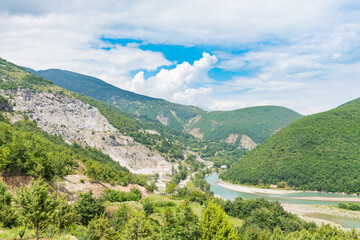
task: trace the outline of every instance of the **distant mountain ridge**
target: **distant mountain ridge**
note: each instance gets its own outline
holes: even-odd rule
[[[272,106],[261,106],[246,108],[230,111],[217,111],[205,113],[192,121],[188,127],[188,131],[199,136],[204,139],[222,140],[231,143],[240,144],[249,136],[255,145],[263,142],[278,131],[289,124],[302,117],[302,115],[284,107]]]
[[[78,93],[86,95],[111,104],[123,111],[134,114],[134,115],[147,117],[151,119],[160,121],[160,122],[177,130],[184,130],[184,124],[194,117],[205,112],[204,110],[194,106],[188,106],[169,102],[165,100],[146,96],[138,94],[118,88],[97,78],[73,72],[58,69],[54,69],[35,71],[29,68],[28,70],[51,81],[55,84],[59,86]]]
[[[66,89],[109,103],[121,110],[135,115],[158,121],[174,129],[187,132],[199,138],[210,140],[219,140],[230,143],[239,145],[244,148],[251,149],[268,138],[277,131],[303,116],[289,109],[283,107],[271,106],[255,107],[242,109],[231,111],[223,111],[207,112],[197,107],[178,104],[169,102],[165,100],[150,97],[138,94],[121,89],[107,83],[99,79],[81,74],[58,69],[54,69],[35,71],[29,68],[28,70],[51,81],[55,84]]]
[[[288,185],[295,188],[303,190],[314,190],[332,192],[360,193],[360,180],[359,176],[360,168],[360,97],[329,111],[308,116],[298,120],[283,129],[235,163],[229,170],[219,176],[223,179],[234,183],[245,184],[276,184],[280,186]]]

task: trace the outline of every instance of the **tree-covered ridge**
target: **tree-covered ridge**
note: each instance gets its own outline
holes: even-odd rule
[[[40,77],[23,70],[14,64],[7,61],[1,58],[0,59],[0,88],[5,90],[9,89],[20,88],[27,88],[33,90],[40,90],[44,86],[50,86],[54,84],[52,82],[42,77]]]
[[[183,130],[184,124],[197,115],[203,113],[204,111],[197,107],[172,103],[165,100],[150,97],[138,94],[121,89],[107,83],[99,79],[85,75],[58,69],[51,69],[47,70],[37,71],[32,70],[32,72],[38,75],[50,80],[57,85],[66,89],[112,104],[122,111],[156,120],[158,115],[168,118],[168,126],[178,130]],[[176,114],[171,113],[172,110]]]
[[[305,117],[291,124],[249,153],[235,164],[227,171],[219,176],[223,179],[234,183],[245,184],[274,184],[285,183],[291,187],[303,190],[313,190],[333,192],[343,192],[352,193],[359,192],[360,186],[359,172],[360,168],[360,99],[356,99],[333,110]]]
[[[201,116],[201,119],[189,126],[189,131],[195,128],[199,128],[199,133],[203,134],[203,139],[224,140],[231,134],[238,135],[236,142],[238,144],[241,138],[242,134],[249,136],[254,142],[259,143],[263,142],[282,128],[302,117],[301,115],[291,110],[284,107],[272,106],[261,106],[259,107],[253,107],[229,111],[217,111],[206,113]]]
[[[0,175],[23,175],[40,176],[51,180],[55,176],[62,176],[74,173],[74,170],[78,165],[76,161],[80,161],[86,168],[84,173],[94,180],[121,184],[125,184],[132,182],[147,187],[146,181],[141,177],[131,173],[126,168],[121,166],[107,155],[93,148],[88,147],[84,148],[76,144],[69,145],[59,138],[55,136],[50,135],[36,127],[36,123],[26,120],[22,120],[11,125],[5,122],[0,122]]]

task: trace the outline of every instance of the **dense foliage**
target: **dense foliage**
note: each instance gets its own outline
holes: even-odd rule
[[[175,200],[165,196],[152,195],[140,202],[129,201],[119,205],[115,203],[105,210],[103,197],[97,198],[93,196],[91,192],[80,194],[79,199],[73,203],[69,203],[61,196],[56,200],[53,195],[49,195],[49,189],[43,181],[39,180],[31,183],[28,188],[22,188],[14,200],[7,191],[5,186],[0,181],[0,201],[5,204],[9,211],[13,213],[13,222],[5,226],[5,221],[0,217],[0,237],[13,239],[19,236],[29,238],[36,236],[54,239],[60,239],[65,234],[74,236],[78,239],[89,240],[136,239],[161,239],[165,240],[180,239],[260,239],[268,240],[275,239],[358,239],[358,234],[354,231],[346,232],[328,225],[318,228],[312,223],[308,223],[285,211],[278,202],[270,202],[264,199],[244,200],[238,198],[233,201],[226,201],[216,198],[204,193],[205,200],[201,205],[194,199],[187,198],[195,189],[181,190],[188,193],[185,200],[179,195],[174,196]],[[5,232],[9,233],[14,232],[7,238]],[[38,226],[37,234],[32,230]],[[0,210],[4,209],[4,205],[0,205]]]
[[[360,204],[356,203],[339,203],[339,208],[350,210],[356,211],[360,211]]]
[[[190,125],[190,130],[192,129],[199,128],[199,132],[202,134],[204,139],[220,140],[224,140],[231,134],[237,134],[238,136],[235,143],[238,145],[242,135],[244,134],[250,137],[254,142],[259,143],[263,142],[276,132],[293,122],[302,117],[301,115],[291,110],[284,107],[270,106],[264,106],[260,107],[255,107],[247,108],[231,111],[216,111],[203,114],[199,120]]]
[[[42,136],[26,131],[27,130],[20,125],[25,124],[30,125],[34,123],[27,122],[19,123],[13,126],[0,121],[0,174],[21,175],[27,175],[42,176],[46,178],[51,178],[55,175],[61,176],[72,173],[72,169],[76,164],[72,157],[73,153],[70,149],[60,145],[55,144]]]
[[[250,152],[236,163],[227,171],[219,176],[221,178],[235,183],[246,184],[277,184],[284,181],[288,186],[303,190],[314,190],[332,192],[339,192],[354,193],[359,192],[360,186],[359,172],[360,168],[360,98],[330,111],[312,115],[301,119],[295,122],[279,132],[271,138]]]
[[[137,188],[132,188],[130,192],[116,191],[117,190],[107,189],[105,192],[103,196],[103,199],[107,201],[114,202],[134,201],[138,201],[141,199],[142,195],[140,191],[141,190],[135,189]]]
[[[12,125],[0,121],[0,173],[7,175],[24,175],[41,176],[50,180],[55,176],[62,176],[73,173],[78,164],[75,159],[83,163],[86,169],[83,169],[88,176],[96,181],[103,181],[117,183],[125,185],[132,182],[149,188],[144,178],[129,172],[129,170],[121,166],[107,155],[93,148],[88,147],[84,148],[76,144],[70,145],[66,144],[62,139],[50,135],[36,127],[34,122],[27,120],[23,120],[17,122]]]
[[[90,191],[87,193],[80,194],[79,199],[76,201],[75,206],[75,210],[78,212],[79,216],[79,220],[83,225],[87,225],[94,217],[99,216],[105,211],[105,207],[104,207],[102,199],[98,198],[95,198],[92,193],[92,191]]]
[[[44,78],[30,73],[25,71],[19,71],[19,67],[15,65],[0,58],[0,88],[6,90],[10,89],[25,88],[32,90],[39,90],[45,86],[50,86],[54,84],[50,81]]]
[[[228,215],[239,218],[244,219],[245,221],[242,227],[242,231],[245,232],[247,228],[251,227],[255,228],[259,228],[268,232],[274,231],[277,227],[281,229],[281,231],[287,234],[291,232],[314,228],[317,226],[313,223],[309,223],[302,220],[297,216],[293,214],[286,212],[282,207],[279,202],[271,202],[267,200],[263,199],[244,200],[240,197],[238,197],[233,201],[226,201],[224,205],[224,209]]]

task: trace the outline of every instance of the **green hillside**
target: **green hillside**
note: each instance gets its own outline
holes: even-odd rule
[[[224,180],[242,184],[277,184],[281,182],[297,189],[352,193],[360,191],[360,181],[359,177],[360,165],[360,98],[359,98],[330,111],[312,115],[301,119],[291,124],[282,130],[249,153],[235,164],[227,171],[219,176]]]
[[[112,105],[99,100],[72,92],[55,85],[42,77],[32,74],[24,69],[4,60],[0,58],[0,89],[4,90],[22,88],[29,89],[33,91],[49,91],[82,101],[98,109],[118,131],[127,136],[132,136],[134,140],[150,149],[159,153],[171,161],[176,161],[184,159],[183,151],[186,149],[195,152],[203,158],[214,162],[217,167],[226,164],[229,166],[239,158],[245,154],[245,150],[239,149],[235,145],[223,143],[216,141],[206,141],[198,139],[184,132],[176,130],[161,124],[158,121],[147,118],[135,118],[135,116],[124,112]],[[144,129],[157,131],[160,135],[147,133],[143,131]],[[0,97],[0,109],[3,105],[6,109],[6,105],[2,104],[2,100]]]
[[[73,72],[56,69],[50,69],[48,70],[36,71],[32,70],[32,72],[47,79],[52,81],[55,84],[71,91],[86,95],[111,104],[123,111],[139,116],[145,116],[153,120],[157,118],[157,116],[162,116],[167,118],[167,125],[175,129],[180,130],[184,129],[184,124],[197,115],[205,112],[201,109],[193,106],[188,106],[172,103],[162,99],[153,98],[120,89],[101,80],[96,78],[80,74]]]
[[[247,108],[231,111],[217,111],[206,113],[201,116],[201,119],[190,125],[188,131],[198,128],[199,133],[203,134],[203,139],[225,140],[230,134],[238,134],[239,136],[235,142],[238,144],[243,133],[248,136],[255,142],[259,143],[263,142],[275,133],[289,124],[302,117],[301,115],[291,110],[284,107],[270,106],[262,106],[260,107],[255,107]]]

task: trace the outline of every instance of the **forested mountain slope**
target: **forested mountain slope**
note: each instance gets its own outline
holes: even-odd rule
[[[14,112],[8,116],[12,123],[26,116],[30,119],[35,121],[39,127],[48,133],[57,136],[61,136],[67,143],[71,143],[75,142],[81,145],[93,147],[109,155],[114,160],[129,168],[134,172],[151,173],[154,171],[170,171],[171,165],[167,159],[182,157],[182,151],[179,147],[174,145],[162,136],[155,134],[147,134],[134,119],[129,118],[117,110],[106,104],[96,100],[76,94],[55,85],[49,81],[43,78],[30,73],[19,67],[0,58],[0,75],[1,79],[0,86],[0,93],[13,107]],[[147,146],[151,146],[150,150]]]
[[[233,111],[216,111],[204,114],[189,124],[188,131],[204,139],[224,140],[230,143],[234,143],[238,145],[245,145],[244,141],[245,135],[251,138],[254,143],[253,146],[264,141],[281,129],[289,124],[302,117],[303,116],[285,107],[269,106],[262,106],[258,107],[253,107],[235,110]]]
[[[360,101],[359,98],[348,103],[329,111],[305,117],[291,124],[254,149],[241,159],[228,170],[219,176],[224,180],[230,181],[234,183],[245,184],[260,184],[258,183],[284,185],[284,183],[297,189],[352,193],[359,192],[360,186],[359,174],[360,170]]]

